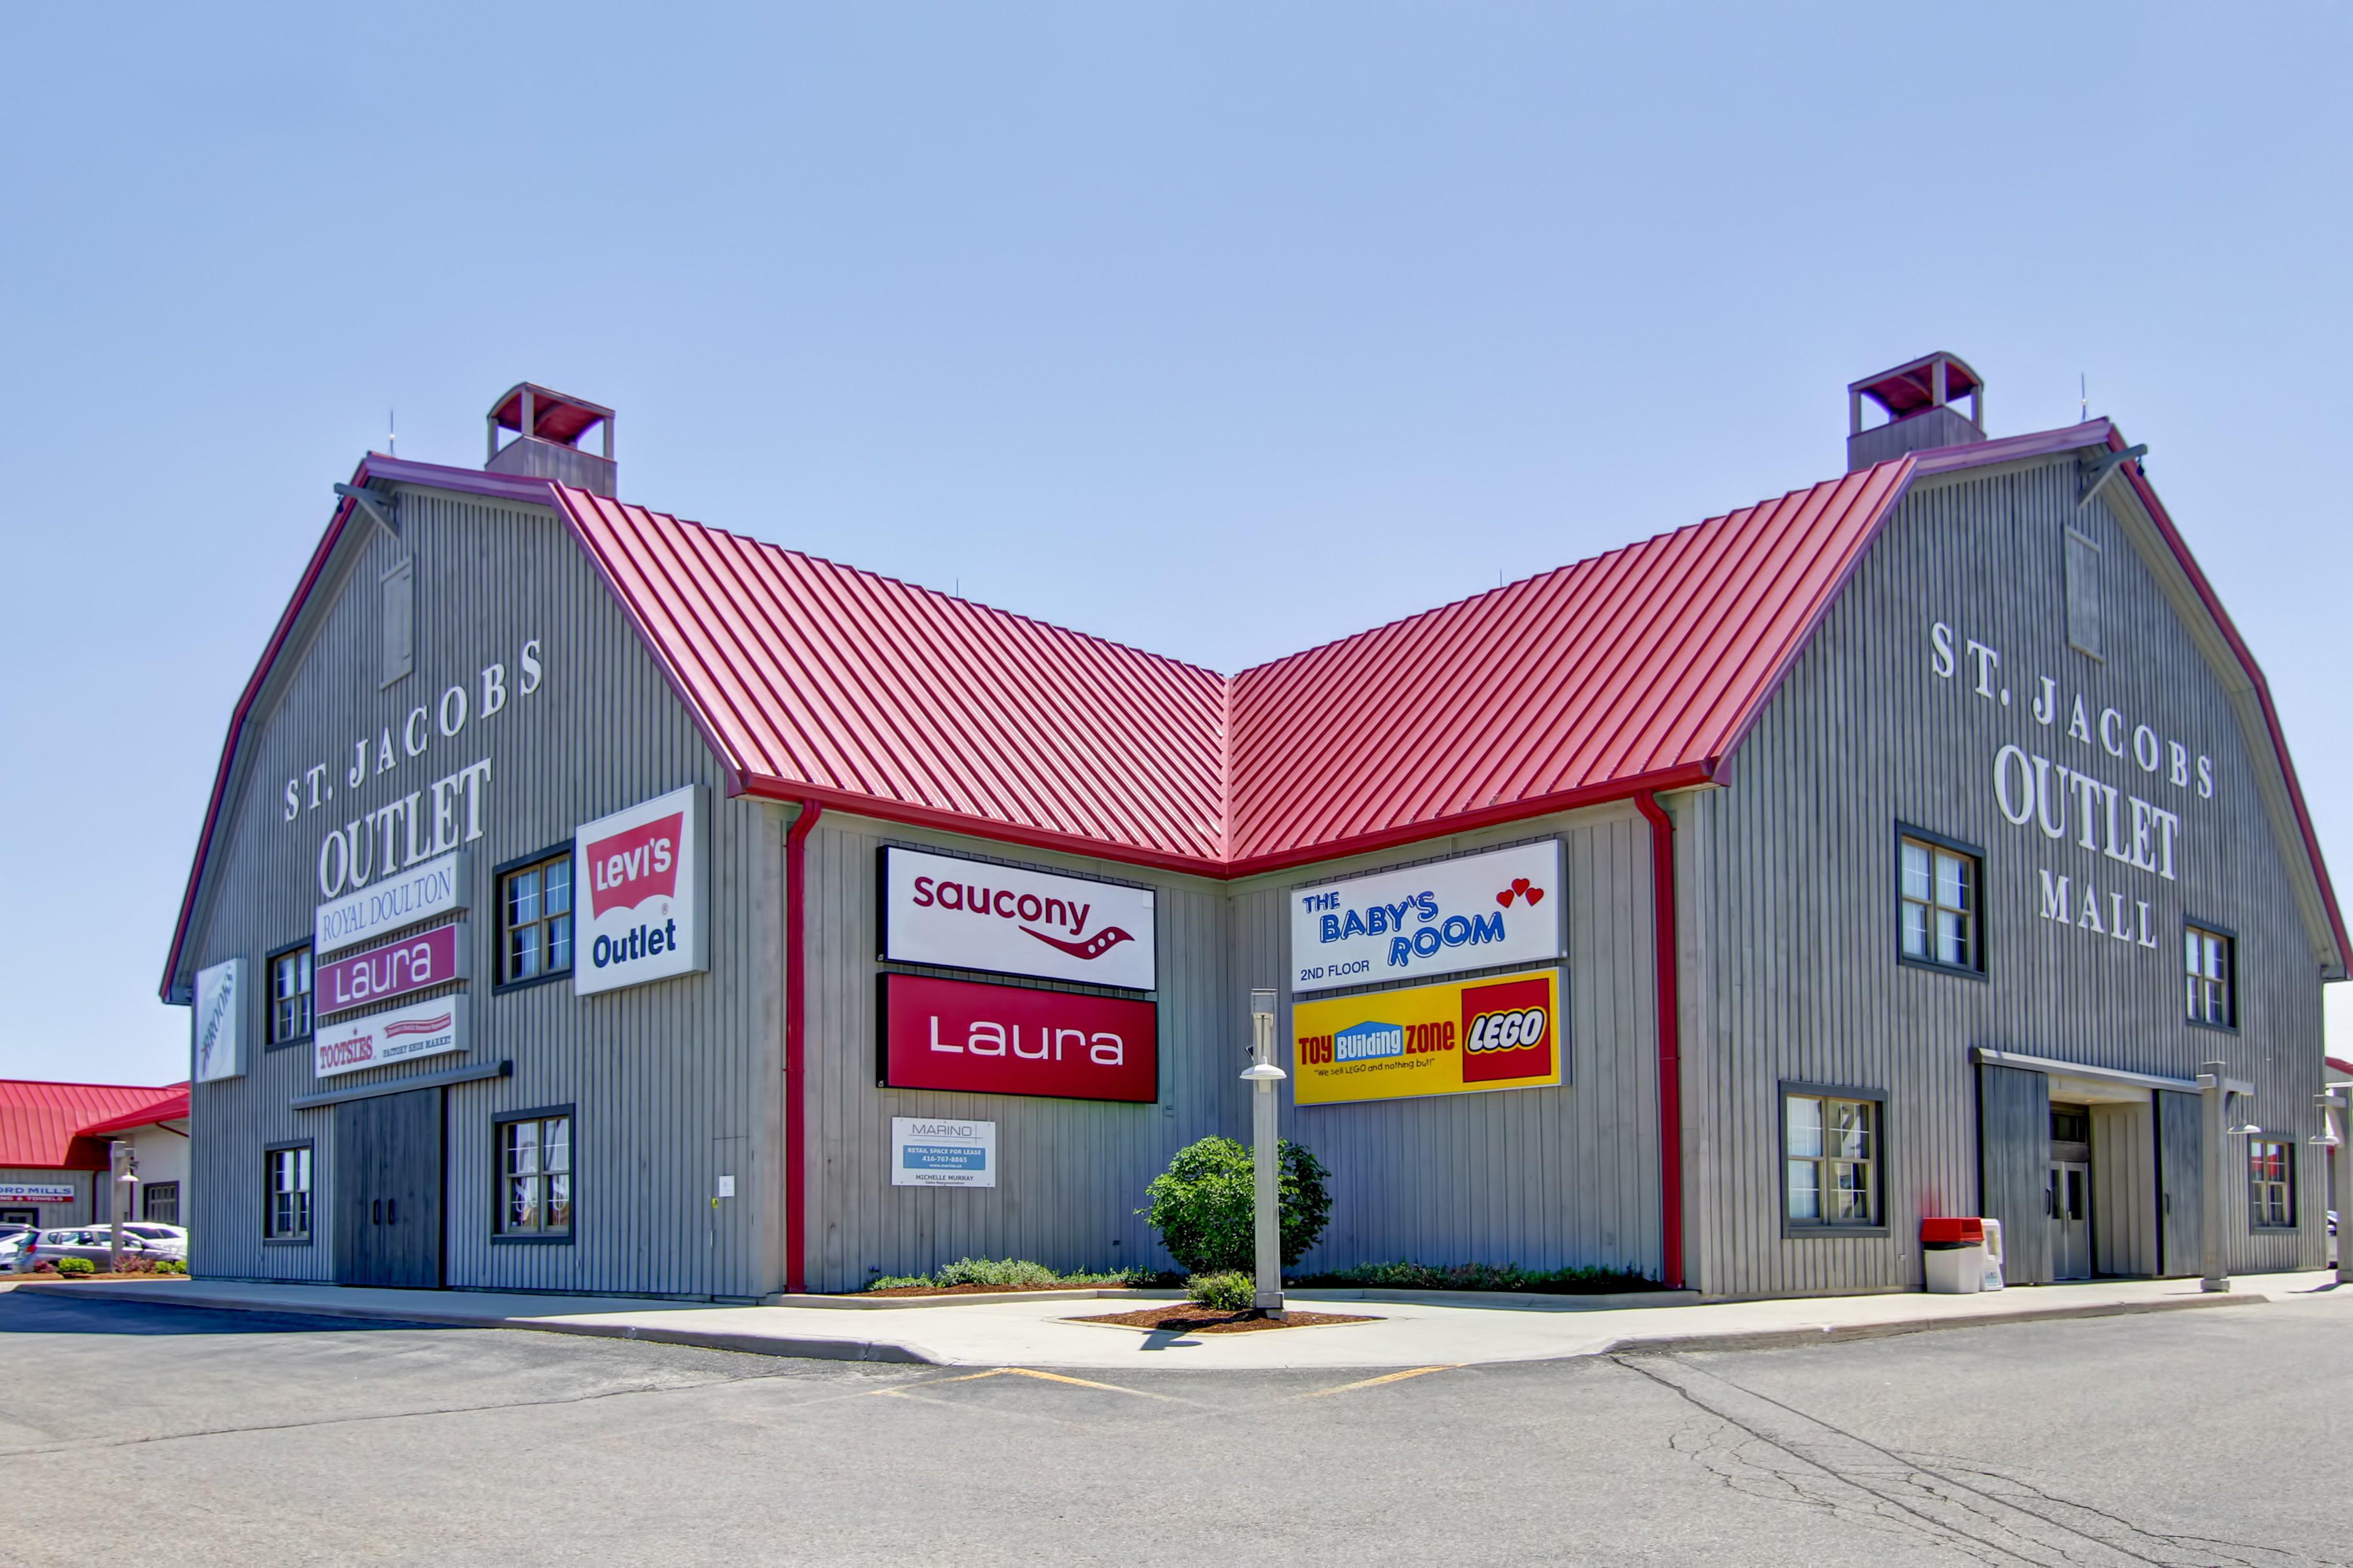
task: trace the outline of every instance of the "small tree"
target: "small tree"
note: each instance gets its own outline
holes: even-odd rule
[[[1250,1150],[1231,1139],[1211,1136],[1181,1150],[1147,1188],[1147,1207],[1135,1211],[1148,1218],[1168,1251],[1190,1274],[1224,1270],[1251,1271],[1255,1263],[1253,1167]],[[1308,1148],[1284,1139],[1278,1145],[1277,1172],[1282,1263],[1292,1267],[1319,1239],[1328,1221],[1331,1202],[1326,1170]]]

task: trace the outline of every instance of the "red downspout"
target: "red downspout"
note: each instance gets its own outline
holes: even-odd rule
[[[805,1290],[807,1199],[804,1151],[806,1097],[803,1071],[803,1018],[805,1007],[803,895],[806,837],[824,812],[820,805],[805,801],[786,835],[785,1009],[784,1068],[786,1097],[785,1117],[786,1212],[786,1291],[796,1295]]]
[[[1651,790],[1634,797],[1651,829],[1656,957],[1663,1282],[1668,1289],[1683,1289],[1683,1154],[1680,1122],[1679,984],[1677,964],[1675,882],[1672,820]]]

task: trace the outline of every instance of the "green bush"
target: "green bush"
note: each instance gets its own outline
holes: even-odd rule
[[[1147,1217],[1171,1255],[1192,1274],[1255,1268],[1253,1169],[1250,1151],[1232,1140],[1212,1136],[1181,1150],[1147,1188],[1147,1206],[1136,1212]],[[1306,1147],[1285,1140],[1278,1145],[1277,1168],[1282,1263],[1288,1268],[1316,1243],[1328,1222],[1331,1203],[1327,1171]]]
[[[1152,1271],[1139,1268],[1093,1272],[1059,1273],[1040,1264],[1022,1259],[977,1259],[965,1258],[945,1266],[932,1274],[907,1276],[878,1276],[859,1288],[868,1291],[899,1289],[942,1289],[962,1285],[1011,1286],[1032,1289],[1131,1288],[1152,1285],[1157,1278]]]
[[[178,1259],[164,1258],[156,1261],[153,1265],[154,1272],[163,1275],[184,1276],[188,1273],[186,1262]]]
[[[1226,1270],[1195,1275],[1187,1281],[1186,1291],[1189,1299],[1213,1310],[1240,1311],[1252,1308],[1255,1299],[1255,1284],[1251,1275],[1238,1271]]]
[[[68,1257],[57,1259],[57,1268],[59,1274],[70,1277],[89,1276],[96,1272],[95,1266],[90,1259],[74,1257]]]
[[[976,1285],[1039,1289],[1051,1288],[1060,1281],[1056,1272],[1037,1262],[1012,1258],[999,1260],[963,1258],[940,1268],[935,1278],[940,1286]]]
[[[1357,1266],[1316,1276],[1303,1284],[1395,1289],[1452,1289],[1564,1294],[1596,1294],[1657,1289],[1660,1284],[1637,1271],[1581,1266],[1551,1270],[1528,1270],[1517,1265],[1467,1264],[1440,1266],[1401,1261]]]

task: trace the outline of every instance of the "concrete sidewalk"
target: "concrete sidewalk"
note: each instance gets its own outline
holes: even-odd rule
[[[1287,1368],[1388,1369],[1588,1356],[1617,1351],[1759,1348],[2010,1321],[2237,1307],[2332,1290],[2332,1271],[2240,1277],[2228,1295],[2201,1295],[2196,1280],[2101,1281],[1956,1297],[1901,1294],[1563,1311],[1353,1300],[1349,1292],[1293,1291],[1287,1298],[1301,1306],[1373,1318],[1369,1322],[1235,1334],[1181,1336],[1068,1320],[1124,1310],[1122,1300],[1002,1301],[971,1298],[925,1309],[877,1314],[805,1307],[715,1306],[617,1299],[177,1280],[16,1283],[19,1291],[204,1308],[586,1334],[778,1355],[963,1366],[1016,1366],[1103,1370],[1176,1366],[1226,1370]]]

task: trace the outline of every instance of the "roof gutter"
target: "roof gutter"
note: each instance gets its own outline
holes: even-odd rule
[[[1673,823],[1654,790],[1645,790],[1634,798],[1651,828],[1656,988],[1656,1033],[1658,1048],[1662,1284],[1667,1290],[1684,1289],[1682,1118],[1680,1098],[1679,994]]]
[[[806,1173],[806,1113],[807,1096],[804,1067],[804,1019],[806,998],[804,924],[806,839],[826,809],[820,803],[805,801],[786,834],[785,1026],[784,1030],[785,1122],[786,1292],[796,1295],[804,1292],[808,1194]]]

